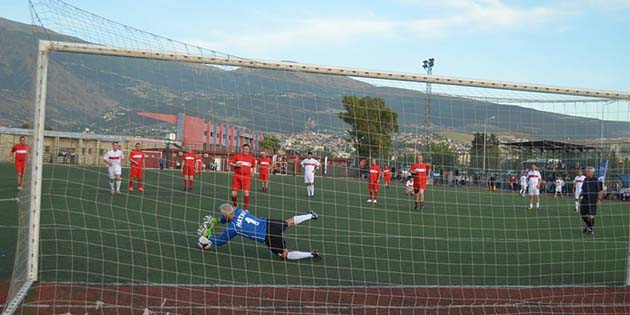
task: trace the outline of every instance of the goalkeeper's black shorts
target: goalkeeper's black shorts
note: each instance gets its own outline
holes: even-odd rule
[[[283,233],[288,227],[288,223],[283,220],[277,220],[270,219],[268,222],[267,231],[267,235],[265,243],[269,248],[275,255],[282,256],[285,248],[286,248],[286,243],[283,237]]]
[[[591,215],[595,216],[597,213],[597,201],[590,201],[584,198],[580,204],[580,213],[582,216]]]

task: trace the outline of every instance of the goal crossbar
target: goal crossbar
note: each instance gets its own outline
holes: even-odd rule
[[[65,52],[114,56],[171,61],[241,67],[321,74],[379,79],[461,86],[509,90],[567,95],[600,98],[630,100],[630,93],[613,91],[575,88],[507,82],[444,76],[371,70],[345,67],[314,65],[233,57],[209,56],[168,52],[149,51],[81,43],[53,41],[41,41],[40,49]]]

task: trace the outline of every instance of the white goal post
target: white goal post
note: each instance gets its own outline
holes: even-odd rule
[[[600,99],[630,100],[630,93],[529,84],[463,78],[444,76],[369,70],[363,69],[270,61],[231,57],[209,56],[170,52],[148,51],[90,44],[52,41],[39,41],[36,83],[36,92],[34,118],[33,143],[31,171],[28,236],[27,267],[20,286],[10,297],[3,314],[12,314],[23,300],[32,284],[38,280],[38,257],[40,237],[39,237],[42,178],[44,127],[46,108],[46,91],[49,54],[56,51],[60,52],[137,58],[203,64],[299,72],[319,74],[425,83],[431,83],[457,86],[556,94],[585,97]],[[626,285],[630,285],[630,272],[627,271]],[[630,260],[626,270],[630,270]]]

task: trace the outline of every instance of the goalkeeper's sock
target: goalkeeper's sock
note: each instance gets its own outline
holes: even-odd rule
[[[250,196],[244,196],[244,209],[247,210],[249,209],[250,200]]]
[[[594,227],[595,222],[595,218],[591,218],[593,219],[590,219],[590,223],[591,225],[590,226],[591,228]]]
[[[232,202],[234,207],[237,207],[237,196],[233,196],[232,198]]]
[[[589,227],[590,221],[588,217],[586,216],[582,216],[582,219],[587,227]]]
[[[288,252],[287,259],[290,260],[297,260],[309,258],[312,258],[313,256],[311,252],[291,251],[292,252]]]
[[[116,180],[116,190],[119,191],[120,189],[120,188],[122,181],[120,180]]]
[[[309,213],[310,214],[301,215],[297,215],[293,217],[294,223],[295,224],[297,225],[305,221],[307,221],[313,218],[313,215]]]

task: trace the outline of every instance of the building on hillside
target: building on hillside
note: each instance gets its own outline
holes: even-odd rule
[[[145,117],[177,125],[176,141],[182,142],[184,148],[195,151],[214,152],[237,152],[239,147],[246,143],[250,145],[253,151],[258,151],[258,145],[263,138],[263,134],[248,130],[240,127],[214,123],[211,121],[205,121],[201,118],[187,115],[183,113],[175,114],[167,114],[143,112],[138,112],[139,116]]]

